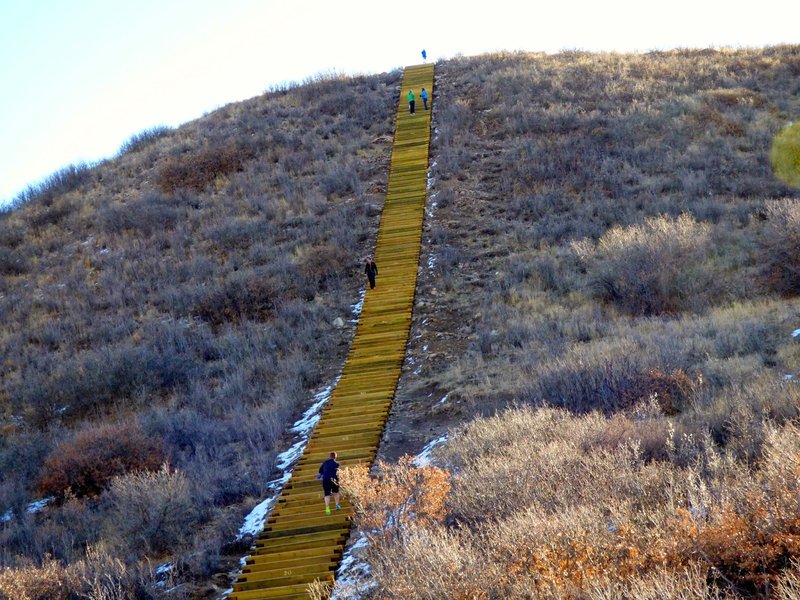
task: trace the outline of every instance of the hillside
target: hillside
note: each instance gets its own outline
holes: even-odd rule
[[[800,322],[797,246],[800,212],[793,192],[772,176],[768,157],[773,136],[800,112],[800,48],[784,47],[749,51],[681,51],[635,55],[564,53],[556,55],[504,54],[452,60],[438,65],[431,190],[410,355],[381,452],[388,463],[444,434],[450,438],[433,453],[451,481],[430,497],[430,513],[440,517],[397,532],[384,504],[367,505],[361,522],[379,528],[366,555],[380,597],[619,598],[711,597],[797,597],[798,513],[798,346],[792,334]],[[409,488],[402,468],[384,465],[382,495],[392,495],[392,481]],[[370,497],[356,477],[352,489]]]
[[[758,50],[665,52],[636,55],[565,53],[554,55],[516,53],[457,58],[436,64],[430,189],[409,353],[380,453],[385,460],[379,482],[353,474],[347,482],[360,511],[356,520],[372,537],[363,557],[371,566],[374,598],[678,598],[797,597],[800,521],[799,347],[791,334],[800,326],[800,212],[793,191],[772,176],[768,156],[773,136],[800,113],[800,47]],[[383,199],[400,74],[351,79],[321,79],[221,109],[176,130],[147,132],[132,139],[120,156],[92,169],[64,172],[0,218],[0,350],[3,359],[0,506],[13,509],[0,528],[0,591],[43,588],[35,598],[59,597],[49,583],[96,595],[110,581],[130,597],[210,597],[227,585],[228,560],[247,548],[229,545],[249,508],[262,496],[292,421],[308,403],[311,391],[336,377],[353,331],[331,325],[336,317],[347,318],[364,285],[361,261],[372,249]],[[446,434],[449,439],[434,452],[436,464],[411,477],[401,457]],[[174,589],[166,595],[149,565],[174,562]],[[29,502],[53,496],[45,511],[30,513]]]
[[[68,168],[25,194],[21,206],[0,216],[0,358],[3,364],[0,400],[0,566],[40,565],[47,557],[111,580],[143,598],[158,592],[144,557],[154,566],[169,558],[179,563],[179,581],[205,581],[218,570],[220,550],[234,539],[247,509],[261,497],[274,469],[275,454],[286,447],[286,426],[300,413],[312,390],[331,381],[341,367],[352,333],[351,314],[363,285],[363,257],[372,251],[385,189],[400,73],[354,78],[321,78],[225,107],[173,131],[158,129],[132,137],[118,157],[93,168]],[[47,509],[34,515],[25,509],[31,501],[53,497]],[[50,572],[32,570],[15,575],[32,579],[58,580]],[[346,326],[333,326],[340,316]]]

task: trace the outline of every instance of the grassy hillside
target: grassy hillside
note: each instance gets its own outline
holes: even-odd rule
[[[246,509],[261,495],[274,469],[274,455],[286,445],[284,431],[314,388],[331,380],[341,367],[352,332],[332,326],[338,316],[348,320],[363,283],[362,258],[372,250],[385,189],[399,73],[357,78],[322,78],[222,108],[175,130],[157,129],[133,137],[115,158],[91,169],[81,166],[66,169],[21,195],[19,207],[0,216],[0,350],[3,372],[0,388],[0,511],[0,566],[32,568],[0,575],[0,592],[16,598],[36,580],[82,579],[84,594],[105,574],[141,599],[159,591],[137,568],[174,556],[179,566],[178,580],[205,580],[219,568],[220,550],[233,539]],[[26,512],[28,502],[48,496],[56,498],[39,515]],[[68,597],[69,585],[57,595],[50,587],[35,598]],[[37,571],[47,556],[57,561]]]
[[[410,354],[382,451],[389,461],[448,431],[451,439],[437,451],[440,471],[388,463],[378,484],[356,475],[349,485],[362,499],[361,524],[374,532],[367,555],[376,583],[375,598],[666,598],[797,597],[800,524],[799,346],[790,333],[800,326],[800,213],[792,191],[771,175],[770,141],[800,110],[800,47],[732,51],[682,51],[641,55],[505,54],[451,60],[437,65],[431,194]],[[174,131],[154,130],[131,139],[121,156],[94,169],[71,168],[26,195],[24,205],[0,218],[0,350],[3,359],[0,505],[14,511],[0,526],[0,564],[17,568],[0,573],[0,591],[37,590],[36,598],[57,598],[52,581],[87,594],[115,581],[138,597],[159,596],[141,561],[177,557],[176,580],[201,583],[220,570],[225,548],[273,470],[276,445],[310,389],[332,377],[343,359],[350,334],[331,325],[358,298],[361,258],[371,249],[385,185],[398,74],[351,80],[321,80],[227,107]],[[26,503],[48,494],[57,497],[44,512],[26,513]],[[197,585],[178,587],[169,597],[204,593]]]
[[[437,516],[398,532],[382,503],[367,501],[362,522],[380,528],[367,555],[382,596],[394,598],[646,598],[687,597],[796,597],[800,495],[798,430],[800,349],[790,333],[800,325],[798,253],[800,209],[794,192],[772,176],[769,159],[772,137],[800,113],[800,47],[733,51],[682,51],[636,55],[590,54],[506,54],[457,59],[437,65],[433,182],[410,360],[382,451],[389,460],[449,430],[451,438],[437,454],[451,482],[432,492],[402,476],[403,467],[384,466],[385,481],[415,491],[412,512]],[[352,486],[374,501],[356,477]]]

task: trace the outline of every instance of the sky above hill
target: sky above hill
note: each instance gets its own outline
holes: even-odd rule
[[[564,49],[642,51],[680,47],[755,46],[798,42],[800,3],[796,0],[733,1],[729,0],[675,0],[657,3],[628,0],[565,0],[539,3],[522,0],[495,0],[481,3],[459,0],[402,3],[356,0],[338,3],[327,0],[136,0],[0,0],[0,203],[9,200],[25,186],[70,163],[111,157],[130,135],[157,125],[179,125],[224,104],[254,96],[281,82],[298,81],[320,72],[375,73],[419,62],[423,47],[433,59],[501,50],[558,51]]]

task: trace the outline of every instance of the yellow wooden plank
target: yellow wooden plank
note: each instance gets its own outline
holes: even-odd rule
[[[343,465],[371,462],[375,455],[401,370],[408,338],[414,299],[427,188],[427,175],[434,79],[434,65],[415,65],[405,69],[396,115],[396,125],[385,201],[374,255],[379,268],[378,286],[367,293],[350,351],[337,386],[323,410],[319,422],[268,520],[265,530],[258,538],[243,573],[235,584],[231,600],[308,597],[307,584],[315,578],[331,581],[348,531],[352,507],[344,501],[342,510],[325,515],[321,487],[316,480],[316,470],[329,451],[336,450]],[[414,115],[409,114],[406,93],[413,88],[418,98],[421,86],[428,90],[431,110],[425,111],[420,102]]]

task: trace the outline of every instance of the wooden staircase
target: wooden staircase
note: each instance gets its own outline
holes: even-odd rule
[[[379,270],[376,288],[367,292],[353,342],[340,379],[305,449],[255,545],[230,595],[230,600],[283,600],[308,598],[307,585],[316,580],[332,582],[349,532],[352,509],[345,498],[341,509],[325,515],[321,484],[316,478],[319,466],[332,450],[337,452],[339,464],[345,466],[374,460],[403,363],[412,314],[425,205],[430,134],[430,112],[423,109],[418,92],[425,86],[432,104],[434,68],[432,64],[405,68],[398,107],[387,194],[374,257]],[[406,98],[409,89],[413,89],[417,98],[416,114],[410,115]]]

